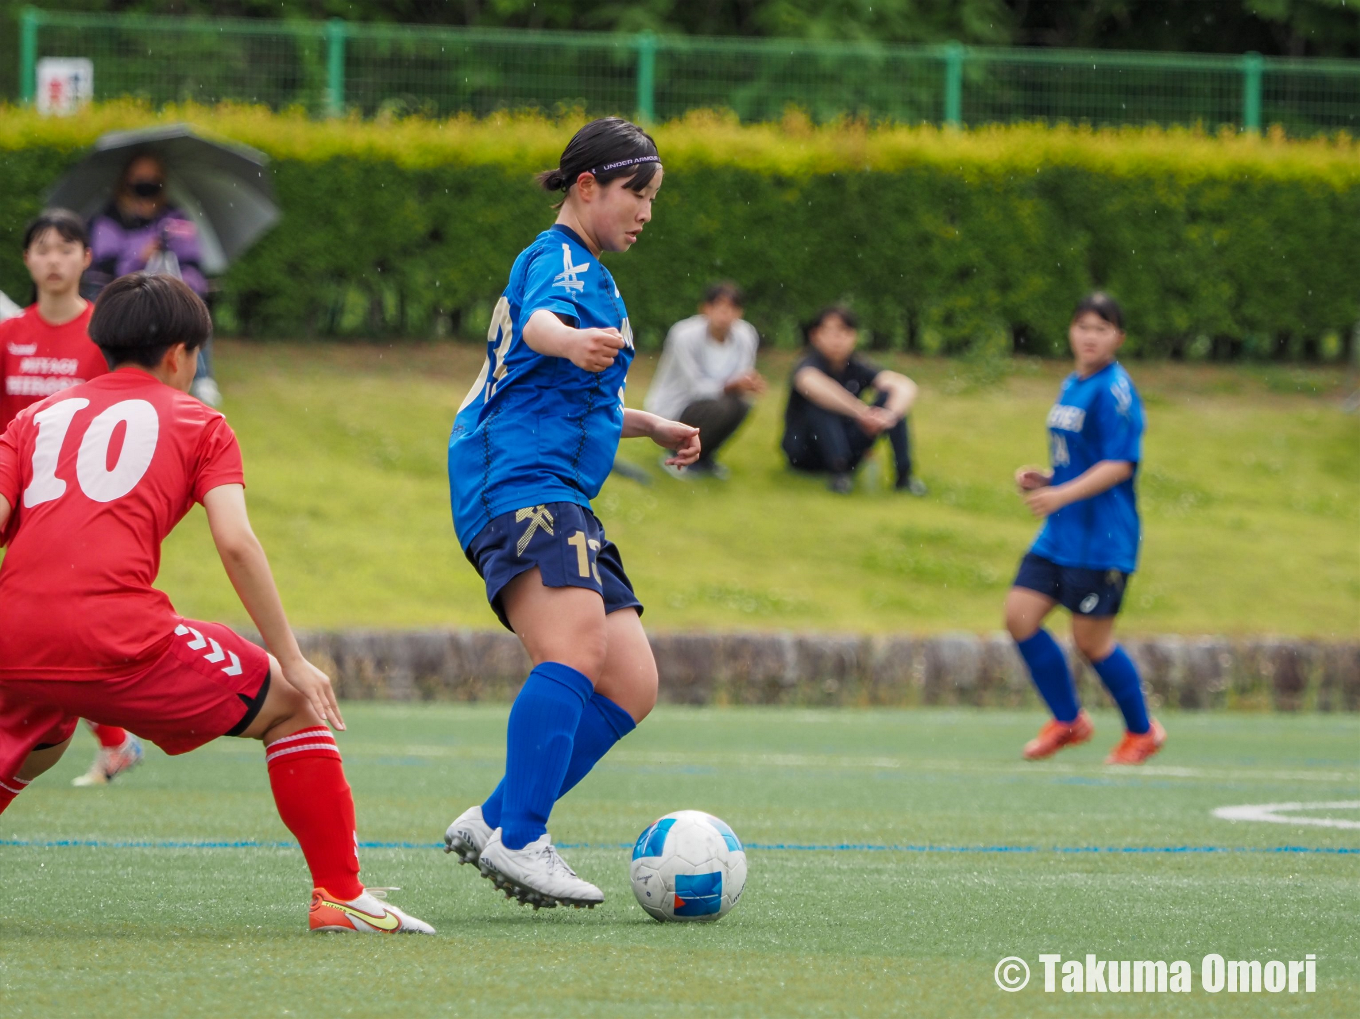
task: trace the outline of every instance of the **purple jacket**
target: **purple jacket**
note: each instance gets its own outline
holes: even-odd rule
[[[144,250],[153,239],[161,237],[166,249],[172,252],[178,260],[183,281],[200,296],[205,296],[209,287],[200,266],[201,253],[196,227],[190,219],[177,209],[167,206],[152,220],[128,219],[121,214],[115,204],[111,205],[93,220],[90,227],[92,263],[87,275],[91,284],[100,289],[115,278],[145,268]]]

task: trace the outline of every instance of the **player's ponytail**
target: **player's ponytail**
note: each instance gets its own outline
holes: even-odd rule
[[[563,192],[568,194],[583,173],[590,173],[601,186],[617,179],[623,179],[630,190],[641,192],[655,177],[660,161],[655,141],[638,125],[617,117],[607,117],[591,121],[576,132],[561,156],[558,167],[540,172],[536,177],[539,186],[550,193]]]

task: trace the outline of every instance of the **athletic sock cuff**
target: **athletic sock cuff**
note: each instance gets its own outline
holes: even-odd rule
[[[1098,661],[1090,660],[1093,669],[1095,669],[1098,673],[1101,668],[1119,661],[1119,656],[1123,653],[1123,649],[1121,645],[1115,644],[1109,654]],[[1125,652],[1123,657],[1131,662]]]
[[[31,780],[25,780],[14,777],[4,780],[0,780],[0,792],[11,794],[15,796],[21,793]]]
[[[312,757],[323,757],[341,760],[339,749],[330,730],[322,725],[301,730],[266,744],[266,764],[271,767],[277,762],[284,760],[295,760]]]
[[[1058,644],[1045,627],[1040,627],[1034,634],[1022,641],[1016,640],[1016,646],[1022,650],[1037,649]]]
[[[535,666],[531,674],[550,680],[570,691],[579,698],[582,706],[589,700],[594,690],[594,685],[586,675],[563,663],[548,661]]]
[[[591,698],[601,716],[614,732],[617,738],[621,739],[636,728],[636,723],[630,714],[610,699],[598,693],[594,693]]]

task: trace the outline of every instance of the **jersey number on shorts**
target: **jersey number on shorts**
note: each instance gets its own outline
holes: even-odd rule
[[[599,540],[586,538],[585,532],[577,530],[566,541],[576,549],[577,557],[577,564],[579,575],[584,578],[593,576],[597,583],[602,583],[597,564],[592,553],[597,553],[602,545]]]
[[[158,441],[159,421],[155,408],[145,400],[126,400],[108,407],[90,422],[80,443],[76,461],[76,479],[85,495],[93,501],[106,503],[118,499],[130,492],[144,476],[152,461]],[[66,493],[67,482],[56,475],[61,451],[75,414],[89,405],[87,398],[73,398],[56,403],[33,416],[38,429],[33,449],[33,478],[23,494],[23,506],[29,508],[58,499]],[[110,469],[108,462],[111,442],[120,423],[126,426],[117,462]]]

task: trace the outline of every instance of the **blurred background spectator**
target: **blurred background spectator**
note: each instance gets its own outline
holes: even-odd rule
[[[85,293],[93,299],[112,279],[140,270],[179,277],[205,300],[210,290],[201,266],[201,250],[197,228],[190,218],[167,201],[165,167],[154,153],[137,153],[128,160],[111,202],[90,223],[92,266],[86,274]],[[212,374],[211,340],[200,349],[197,374],[191,392],[206,404],[218,407],[222,398]]]
[[[895,488],[922,497],[927,488],[912,472],[906,417],[916,399],[917,387],[912,380],[898,373],[878,368],[854,353],[858,338],[858,320],[852,311],[841,305],[824,308],[804,329],[808,349],[793,371],[782,446],[791,466],[800,470],[830,473],[829,487],[842,495],[853,491],[853,472],[881,435],[887,434],[893,450],[896,469]],[[872,405],[862,399],[869,388],[876,394]]]
[[[726,479],[728,470],[714,459],[718,449],[732,436],[750,411],[752,398],[764,392],[767,384],[754,368],[759,339],[755,328],[743,318],[744,297],[735,283],[723,282],[709,286],[698,314],[677,322],[669,330],[656,374],[645,400],[646,410],[699,428],[703,453],[688,470]],[[683,477],[682,469],[667,467],[667,472]]]

